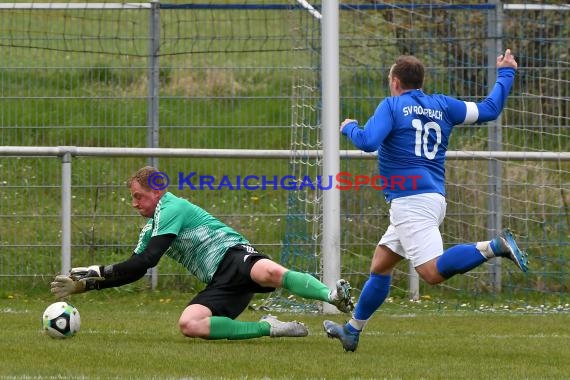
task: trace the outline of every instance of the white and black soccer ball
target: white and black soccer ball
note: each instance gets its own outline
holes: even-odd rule
[[[53,338],[59,338],[59,339],[72,337],[80,330],[80,315],[77,309],[67,302],[57,302],[48,306],[43,313],[42,322],[42,329],[47,335]]]

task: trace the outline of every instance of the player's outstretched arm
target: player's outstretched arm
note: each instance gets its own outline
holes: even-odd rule
[[[72,268],[69,276],[60,275],[55,278],[51,285],[51,291],[56,297],[61,298],[74,294],[96,289],[99,290],[107,288],[120,286],[134,282],[143,277],[148,269],[157,265],[159,260],[170,246],[176,237],[174,234],[166,234],[157,236],[151,238],[147,247],[144,251],[139,254],[134,254],[128,259],[120,263],[104,266],[94,265],[87,267],[80,267]]]
[[[476,104],[478,113],[478,116],[475,122],[485,122],[495,120],[499,116],[503,109],[513,84],[515,75],[518,65],[510,49],[506,49],[505,53],[498,56],[496,64],[498,70],[496,82],[490,94],[481,102]]]

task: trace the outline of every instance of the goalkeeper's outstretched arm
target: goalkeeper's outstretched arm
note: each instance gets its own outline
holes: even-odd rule
[[[98,281],[96,289],[101,289],[120,286],[136,281],[141,278],[146,274],[147,270],[157,265],[160,259],[170,246],[176,237],[174,234],[168,234],[151,237],[149,243],[145,250],[139,254],[134,254],[128,259],[120,263],[105,266],[100,268],[104,281]]]
[[[149,243],[145,250],[139,254],[134,254],[128,259],[120,263],[105,266],[95,265],[88,267],[82,267],[72,268],[69,276],[61,275],[57,276],[51,284],[51,292],[58,298],[66,297],[72,294],[76,294],[95,289],[99,290],[107,288],[120,286],[134,282],[143,277],[148,269],[157,265],[160,259],[170,246],[176,237],[174,234],[166,234],[153,237],[149,240]]]

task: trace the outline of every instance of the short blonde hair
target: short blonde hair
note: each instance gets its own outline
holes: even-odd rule
[[[145,190],[151,190],[151,188],[148,181],[150,176],[154,173],[159,172],[157,168],[150,166],[145,166],[136,171],[127,181],[127,186],[129,190],[134,180],[135,181],[142,186]]]

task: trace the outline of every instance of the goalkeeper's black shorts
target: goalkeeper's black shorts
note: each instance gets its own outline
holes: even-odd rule
[[[194,304],[199,304],[208,307],[211,311],[213,316],[222,316],[234,319],[242,313],[248,306],[255,293],[268,293],[274,291],[276,288],[267,287],[263,287],[256,283],[251,278],[250,273],[253,266],[257,261],[264,258],[269,259],[269,257],[259,252],[251,246],[247,245],[239,245],[228,249],[225,256],[218,267],[210,283],[190,301],[189,305]]]

